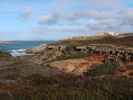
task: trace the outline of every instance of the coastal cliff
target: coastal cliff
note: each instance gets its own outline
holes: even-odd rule
[[[56,43],[45,45],[43,45],[37,48],[29,49],[28,48],[27,53],[31,54],[32,56],[30,60],[30,61],[43,66],[48,66],[51,68],[55,68],[64,73],[65,72],[73,74],[81,75],[93,66],[97,64],[103,64],[110,61],[117,63],[120,66],[126,66],[126,63],[129,63],[133,61],[133,50],[132,46],[129,46],[131,41],[133,41],[133,37],[126,37],[118,38],[110,36],[105,36],[101,37],[101,35],[98,39],[98,37],[91,39],[89,37],[85,39],[77,38],[68,40],[58,41]],[[127,41],[127,38],[130,39],[130,42]],[[115,45],[114,43],[115,41]]]

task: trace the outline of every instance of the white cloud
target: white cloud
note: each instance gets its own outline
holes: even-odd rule
[[[55,14],[44,15],[40,16],[39,20],[39,24],[50,24],[48,25],[56,24],[56,21],[57,23],[60,16],[58,14],[54,13]]]
[[[87,29],[91,31],[91,32],[96,31],[115,31],[119,32],[124,31],[131,31],[133,26],[133,18],[132,9],[126,9],[122,11],[109,11],[111,12],[105,11],[101,11],[101,12],[96,10],[85,12],[80,12],[82,13],[77,12],[69,14],[64,15],[60,14],[59,14],[56,16],[43,16],[42,19],[45,23],[46,24],[51,22],[55,24],[59,22],[57,21],[63,20],[69,22],[67,23],[72,23],[74,24],[70,24],[74,26],[75,24],[75,20],[77,21],[81,19],[87,20],[85,21],[87,22],[80,21],[79,24],[84,25],[82,24],[86,25],[87,24],[86,28],[84,28],[86,32]],[[67,28],[62,30],[64,31],[68,31],[77,32],[81,30],[82,31],[84,30],[77,27],[77,29],[71,30],[67,29]],[[55,28],[55,31],[59,31],[60,30],[56,30]],[[53,28],[52,31],[54,31],[54,30]],[[51,31],[50,29],[49,31]],[[60,32],[62,32],[61,30]]]
[[[66,32],[70,32],[73,33],[71,32],[76,33],[74,32],[79,33],[86,32],[89,30],[87,28],[83,27],[76,27],[66,26],[62,27],[64,26],[60,27],[52,27],[45,26],[41,27],[36,27],[32,28],[32,32],[35,33],[46,33],[44,34],[51,33],[59,33]]]
[[[31,18],[31,17],[33,13],[32,7],[28,6],[24,7],[21,9],[21,17],[25,19]]]
[[[133,9],[131,8],[132,9],[127,9],[127,7],[124,7],[121,1],[122,0],[77,0],[81,2],[82,2],[83,5],[86,4],[88,5],[88,10],[84,10],[74,11],[64,12],[64,8],[66,7],[68,8],[71,4],[73,2],[77,3],[76,0],[57,0],[55,7],[57,7],[54,9],[53,7],[52,10],[48,13],[50,14],[42,15],[39,18],[39,19],[38,23],[43,26],[47,25],[50,27],[52,26],[50,25],[55,25],[59,23],[64,24],[64,26],[68,25],[68,23],[70,23],[69,25],[73,26],[71,27],[75,26],[75,23],[78,23],[79,27],[73,29],[71,28],[68,29],[67,27],[65,28],[60,27],[60,29],[52,28],[51,29],[39,28],[35,29],[34,33],[35,32],[41,31],[42,33],[49,32],[51,33],[55,31],[56,32],[73,32],[78,33],[78,31],[81,32],[87,32],[88,30],[88,33],[98,31],[115,31],[119,32],[124,31],[132,31],[133,23],[133,13],[132,15]],[[84,26],[84,28],[80,28],[80,24]],[[83,20],[85,21],[80,21]],[[30,12],[29,10],[28,12]]]

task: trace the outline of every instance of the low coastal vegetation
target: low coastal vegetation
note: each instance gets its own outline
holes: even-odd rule
[[[11,58],[11,55],[10,54],[6,52],[0,51],[0,59],[7,59]]]
[[[85,71],[85,75],[93,77],[107,75],[112,74],[116,68],[120,67],[120,66],[117,62],[113,62],[109,61],[107,62],[106,62],[102,64],[94,65],[94,68],[93,69],[86,72]]]
[[[70,59],[75,58],[73,59],[78,58],[83,58],[88,56],[88,52],[83,51],[79,51],[77,50],[76,52],[75,47],[76,46],[74,46],[70,45],[72,46],[67,46],[66,51],[65,49],[64,55],[59,59]]]
[[[127,36],[123,37],[125,36],[119,37],[117,37],[109,35],[104,35],[106,36],[86,36],[88,37],[85,36],[77,37],[73,39],[74,38],[70,39],[63,40],[59,42],[56,43],[59,44],[66,44],[71,45],[69,44],[76,45],[81,45],[96,44],[111,44],[119,46],[124,46],[133,47],[133,44],[130,42],[133,41],[133,35],[131,36]],[[133,33],[129,33],[132,34],[133,34]]]
[[[31,55],[20,57],[12,57],[7,53],[0,52],[0,92],[0,98],[3,100],[133,100],[133,64],[132,49],[124,52],[125,48],[121,50],[117,50],[116,45],[127,46],[130,45],[128,39],[132,40],[132,37],[121,38],[117,40],[113,37],[105,37],[95,38],[89,37],[78,39],[67,40],[61,41],[51,44],[46,45],[39,48],[28,50]],[[107,52],[103,51],[100,47],[102,44],[107,43],[104,47],[107,46]],[[93,43],[99,44],[97,45],[90,46],[92,42]],[[109,44],[114,45],[114,40],[116,44],[110,48]],[[121,60],[122,62],[124,57],[124,64],[120,64]],[[123,39],[122,43],[119,42]]]
[[[131,83],[133,82],[133,80],[129,78],[123,77],[118,77],[114,78],[108,77],[101,79],[94,79],[86,78],[85,80],[79,81],[81,79],[77,78],[76,79],[72,77],[65,80],[59,81],[59,79],[48,78],[44,78],[40,76],[35,78],[33,78],[31,88],[29,88],[32,90],[28,91],[29,89],[28,89],[23,95],[11,96],[15,98],[12,100],[113,100],[132,100],[133,98],[133,87]],[[30,93],[29,94],[29,95],[26,94]],[[30,76],[29,78],[31,78]],[[69,81],[67,80],[69,79]]]
[[[5,52],[0,51],[0,57],[5,56],[10,56],[10,54]]]

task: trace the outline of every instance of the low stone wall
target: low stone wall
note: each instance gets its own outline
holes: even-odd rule
[[[63,57],[70,55],[70,56],[73,55],[78,55],[83,54],[87,56],[92,53],[92,54],[94,53],[98,53],[102,54],[102,53],[106,54],[106,55],[108,59],[118,61],[118,60],[127,61],[133,61],[133,50],[132,48],[122,47],[117,47],[113,45],[108,45],[104,44],[106,45],[101,44],[103,45],[97,44],[88,44],[90,45],[81,46],[65,45],[49,45],[43,46],[39,48],[32,49],[31,48],[30,53],[33,53],[35,59],[40,62],[44,63],[45,62],[54,60],[58,60],[58,58]]]

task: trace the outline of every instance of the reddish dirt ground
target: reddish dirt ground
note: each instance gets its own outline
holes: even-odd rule
[[[85,58],[75,59],[70,59],[58,61],[53,62],[48,65],[52,67],[52,68],[56,68],[56,69],[65,73],[69,73],[77,75],[80,75],[84,73],[82,72],[86,72],[85,71],[93,68],[94,66],[92,65],[101,64],[102,64],[105,59],[105,55],[101,54],[100,54],[94,53],[96,54],[92,54]]]
[[[114,70],[114,75],[120,76],[133,77],[133,62],[130,62],[125,65],[119,68],[115,71]]]

